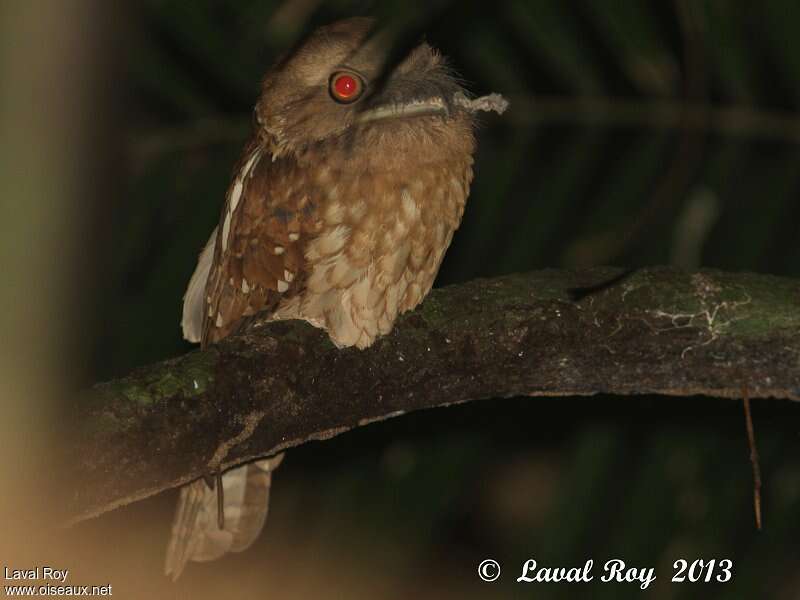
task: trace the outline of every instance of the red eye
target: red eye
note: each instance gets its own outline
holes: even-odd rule
[[[364,86],[360,77],[354,74],[347,72],[337,72],[331,77],[330,86],[330,93],[335,100],[341,103],[349,103],[355,101],[361,96]]]

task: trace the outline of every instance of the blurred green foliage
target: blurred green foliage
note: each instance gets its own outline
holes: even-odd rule
[[[686,268],[705,266],[797,276],[800,272],[800,203],[797,198],[800,134],[800,5],[794,0],[561,1],[552,0],[398,2],[238,0],[146,1],[133,8],[132,42],[127,51],[126,193],[111,219],[114,247],[103,268],[105,306],[99,318],[94,375],[101,379],[189,349],[179,332],[181,298],[199,251],[216,222],[231,171],[246,136],[262,73],[275,57],[316,25],[354,14],[372,14],[415,36],[421,32],[448,56],[475,93],[502,92],[513,104],[505,117],[483,117],[473,188],[465,218],[442,267],[439,285],[514,271],[605,262],[631,266],[668,263],[677,256]],[[774,401],[755,404],[756,434],[761,447],[766,531],[756,532],[751,508],[752,482],[740,405],[726,399],[564,398],[487,402],[399,419],[293,452],[276,478],[274,519],[335,537],[332,545],[368,564],[392,564],[385,577],[453,579],[476,597],[599,598],[644,597],[634,587],[518,586],[512,582],[526,557],[563,567],[616,557],[658,569],[659,580],[646,598],[796,598],[800,584],[800,475],[797,408]],[[672,560],[727,557],[735,561],[735,582],[726,586],[669,584]],[[479,585],[474,569],[488,555],[508,569],[496,586]]]

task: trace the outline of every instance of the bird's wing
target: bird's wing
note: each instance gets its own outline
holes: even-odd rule
[[[184,339],[193,343],[197,343],[201,341],[206,305],[204,297],[207,282],[214,254],[217,235],[217,228],[215,227],[198,259],[198,264],[191,278],[183,299],[183,311],[181,325]]]
[[[227,194],[227,199],[220,218],[205,294],[202,343],[206,345],[216,342],[236,330],[244,318],[265,311],[274,311],[282,301],[289,299],[301,290],[304,279],[304,248],[315,221],[315,205],[312,200],[313,190],[302,169],[298,169],[292,159],[282,158],[276,160],[259,145],[251,144],[245,153],[241,165]]]
[[[186,339],[208,345],[232,333],[247,316],[275,310],[281,302],[299,294],[305,284],[304,249],[307,241],[318,228],[313,180],[289,158],[276,159],[254,141],[247,147],[228,192],[219,223],[202,253],[184,298],[183,330]],[[223,475],[224,504],[223,511],[225,522],[222,530],[217,526],[218,496],[202,479],[182,488],[166,559],[166,573],[177,579],[187,562],[212,560],[230,551],[241,551],[252,543],[262,528],[267,514],[271,471],[280,463],[282,455],[231,469]]]
[[[268,511],[272,471],[282,462],[283,453],[273,457],[252,462],[224,473],[221,479],[224,492],[224,526],[221,530],[218,525],[218,493],[202,480],[198,480],[182,488],[173,526],[165,564],[165,574],[176,580],[181,574],[188,561],[213,561],[228,552],[242,552],[254,542],[264,525]]]

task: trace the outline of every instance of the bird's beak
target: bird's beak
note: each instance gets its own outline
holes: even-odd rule
[[[417,100],[406,103],[395,103],[377,106],[366,110],[357,114],[355,118],[355,123],[365,123],[384,119],[405,118],[427,116],[440,116],[447,117],[450,113],[446,102],[440,97],[433,97],[425,100]]]

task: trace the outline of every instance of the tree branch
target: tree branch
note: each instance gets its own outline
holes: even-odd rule
[[[686,273],[664,268],[641,270],[575,302],[570,290],[605,282],[620,274],[619,270],[546,271],[471,282],[434,291],[420,308],[400,318],[393,332],[367,350],[335,349],[324,332],[302,322],[253,323],[246,331],[211,348],[143,368],[122,379],[97,385],[83,394],[75,410],[69,448],[75,492],[65,509],[72,524],[182,484],[217,468],[224,469],[313,440],[324,440],[353,428],[415,410],[493,397],[587,395],[602,393],[739,397],[744,386],[751,398],[772,397],[800,400],[800,282],[768,276],[707,271]]]

